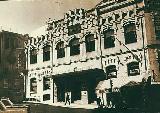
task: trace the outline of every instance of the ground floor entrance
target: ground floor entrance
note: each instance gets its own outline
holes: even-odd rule
[[[93,70],[88,70],[80,72],[74,72],[61,75],[57,75],[57,76],[53,78],[56,88],[56,92],[55,91],[54,94],[56,93],[57,96],[57,102],[65,102],[66,100],[67,95],[69,95],[71,103],[84,103],[90,104],[97,100],[95,99],[97,98],[95,89],[97,85],[100,80],[104,79],[104,74],[103,70],[97,69],[91,69]]]

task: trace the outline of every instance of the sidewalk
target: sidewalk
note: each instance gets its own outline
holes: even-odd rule
[[[77,108],[90,109],[94,109],[98,107],[97,105],[93,104],[78,104],[72,103],[69,105],[68,103],[66,106],[64,102],[56,102],[58,103],[53,103],[48,105],[63,107],[73,108]]]

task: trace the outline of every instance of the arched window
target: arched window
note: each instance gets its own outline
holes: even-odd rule
[[[134,23],[130,23],[132,24],[129,24],[125,26],[124,27],[124,32],[125,40],[125,44],[128,44],[137,42],[136,28],[135,24]]]
[[[104,46],[105,50],[106,48],[110,48],[115,47],[115,43],[114,30],[112,29],[108,29],[110,30],[104,31]]]
[[[80,54],[80,46],[79,39],[74,38],[74,39],[71,40],[69,44],[70,48],[70,56],[76,55]]]
[[[86,51],[87,52],[95,51],[95,45],[94,34],[90,34],[85,37]]]
[[[43,61],[49,61],[50,59],[50,46],[49,45],[45,45],[47,46],[43,47]]]
[[[37,83],[36,78],[31,78],[30,81],[30,92],[38,93],[37,92]]]
[[[65,57],[65,51],[64,46],[64,42],[59,42],[56,47],[57,53],[57,58],[61,58]]]
[[[128,76],[135,76],[140,74],[139,63],[137,62],[132,62],[127,64]]]
[[[111,65],[106,67],[106,71],[107,79],[113,78],[117,78],[117,70],[115,65]]]
[[[34,64],[37,63],[37,50],[35,49],[31,50],[30,51],[30,64]]]

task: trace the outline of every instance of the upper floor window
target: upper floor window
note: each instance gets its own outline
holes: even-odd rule
[[[10,42],[8,41],[10,41],[8,36],[4,37],[4,45],[5,49],[8,49],[9,47]]]
[[[30,81],[30,91],[36,93],[37,93],[37,83],[36,78],[31,78]]]
[[[106,71],[107,79],[113,78],[117,78],[117,70],[115,65],[111,65],[107,67],[106,66]]]
[[[43,90],[51,89],[50,88],[50,79],[46,77],[43,77]]]
[[[154,14],[154,23],[155,29],[156,39],[159,40],[160,40],[160,14],[156,14],[155,16]]]
[[[64,42],[59,42],[56,47],[57,53],[57,58],[61,58],[65,57],[65,53]]]
[[[35,49],[31,50],[30,51],[30,64],[34,64],[37,63],[37,50]]]
[[[159,66],[159,71],[160,69],[160,50],[157,50],[157,59]]]
[[[79,24],[75,24],[77,25],[68,26],[68,35],[71,35],[76,34],[81,32],[81,25]]]
[[[94,34],[90,34],[85,37],[86,51],[87,52],[95,51],[95,45]]]
[[[128,76],[135,76],[140,74],[139,63],[137,62],[130,62],[132,63],[128,63],[127,66],[128,72]]]
[[[3,83],[4,81],[3,86],[3,88],[8,88],[9,86],[9,81],[6,79],[4,79]]]
[[[74,38],[74,39],[71,40],[69,44],[70,48],[70,56],[76,55],[80,54],[80,46],[79,39]]]
[[[49,45],[45,45],[47,46],[43,47],[43,61],[49,61],[50,59],[50,46]]]
[[[105,50],[106,48],[110,48],[115,47],[115,43],[114,30],[112,29],[108,29],[110,30],[104,31],[104,46]]]
[[[124,28],[125,44],[127,44],[133,43],[137,42],[136,27],[134,23],[133,23],[126,25]]]

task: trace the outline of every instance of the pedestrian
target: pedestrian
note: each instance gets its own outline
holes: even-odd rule
[[[67,93],[65,102],[65,106],[68,102],[70,106],[70,98],[68,93]]]
[[[108,93],[107,100],[107,107],[110,108],[111,106],[111,97],[110,93]]]
[[[97,97],[97,103],[99,109],[101,105],[101,98],[99,97]]]

